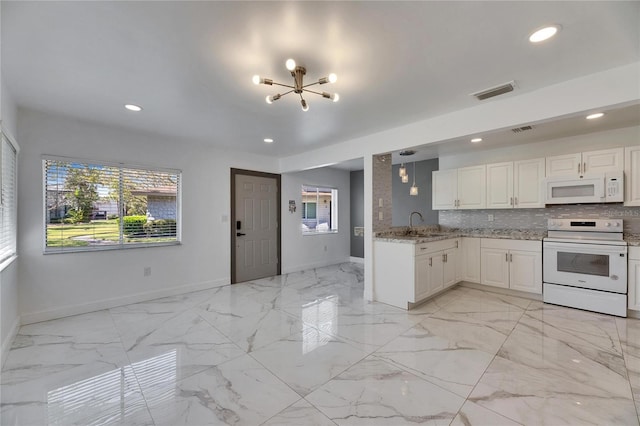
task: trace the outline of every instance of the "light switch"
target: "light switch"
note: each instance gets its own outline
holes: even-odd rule
[[[488,221],[490,222],[494,221],[494,215],[492,214],[488,214]]]

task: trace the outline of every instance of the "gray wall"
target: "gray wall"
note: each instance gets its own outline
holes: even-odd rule
[[[420,161],[415,163],[415,179],[416,185],[419,189],[418,196],[413,196],[409,195],[409,190],[413,182],[414,176],[413,162],[405,163],[409,177],[409,183],[403,184],[399,176],[399,171],[400,165],[394,165],[392,169],[392,222],[393,226],[409,226],[409,216],[412,211],[418,211],[424,216],[424,223],[421,223],[417,214],[414,218],[414,225],[419,225],[438,224],[438,212],[431,209],[432,199],[432,171],[438,170],[439,163],[438,159]]]
[[[350,218],[351,224],[350,235],[350,256],[355,257],[364,258],[364,240],[363,236],[355,236],[353,230],[354,227],[364,227],[364,170],[359,171],[352,171],[350,174]]]

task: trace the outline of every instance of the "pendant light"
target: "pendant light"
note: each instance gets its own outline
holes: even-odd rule
[[[403,177],[407,175],[406,166],[405,168],[404,163],[402,163],[400,168],[399,169],[399,176],[402,177]],[[403,183],[406,183],[404,181],[403,179]]]
[[[415,169],[415,162],[413,163],[414,175],[413,180],[413,184],[410,189],[410,195],[413,196],[417,196],[418,194],[418,188],[415,183],[415,174],[416,176]]]
[[[408,183],[409,179],[409,178],[408,174],[406,174],[401,177],[401,182],[404,183]]]

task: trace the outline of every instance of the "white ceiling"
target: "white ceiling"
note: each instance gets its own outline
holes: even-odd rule
[[[567,80],[640,60],[640,2],[277,2],[46,2],[2,1],[2,75],[12,95],[21,106],[114,125],[144,130],[174,137],[177,143],[198,143],[282,157],[336,143],[471,106],[479,103],[468,94],[515,79],[518,90],[502,96],[514,96]],[[278,92],[274,87],[252,85],[251,75],[259,74],[279,82],[291,83],[283,62],[290,57],[307,68],[307,83],[335,71],[338,81],[321,89],[341,93],[338,104],[311,94],[306,97],[311,109],[304,113],[293,93],[270,106],[263,101],[266,95]],[[526,40],[531,31],[551,22],[563,25],[559,36],[537,46]],[[122,105],[130,102],[144,106],[142,113],[127,112]],[[277,141],[269,146],[261,140],[270,136]],[[432,154],[441,155],[444,149],[434,145]]]

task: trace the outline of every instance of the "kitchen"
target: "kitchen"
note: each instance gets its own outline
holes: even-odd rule
[[[431,204],[438,215],[437,222],[407,229],[403,226],[379,227],[374,238],[374,296],[379,300],[405,309],[414,307],[460,282],[467,286],[512,294],[552,303],[622,316],[638,316],[637,264],[640,228],[638,153],[637,129],[629,127],[525,145],[506,150],[501,148],[439,158],[439,170],[433,171]],[[591,272],[591,281],[599,276],[617,285],[616,290],[606,286],[594,287],[604,291],[592,294],[592,290],[581,289],[575,292],[584,277],[576,271],[568,286],[556,286],[563,269],[587,270],[590,265],[601,264],[605,269]],[[556,245],[575,240],[586,253],[602,253],[596,257],[570,255]],[[392,193],[392,203],[412,197],[407,194]],[[606,248],[617,245],[624,248],[605,258]],[[391,179],[399,180],[399,166],[394,166]],[[585,218],[589,223],[582,227],[569,225]],[[565,266],[558,266],[556,256],[565,256]],[[409,218],[392,218],[393,225],[398,225]],[[384,285],[396,281],[407,283],[403,287]],[[545,158],[530,158],[540,153],[550,153]],[[582,153],[571,152],[573,146],[581,146]],[[617,299],[610,308],[608,300],[615,295]],[[601,239],[590,245],[584,243],[597,238]],[[630,279],[627,301],[627,274]],[[563,198],[554,198],[554,194],[564,194]]]

